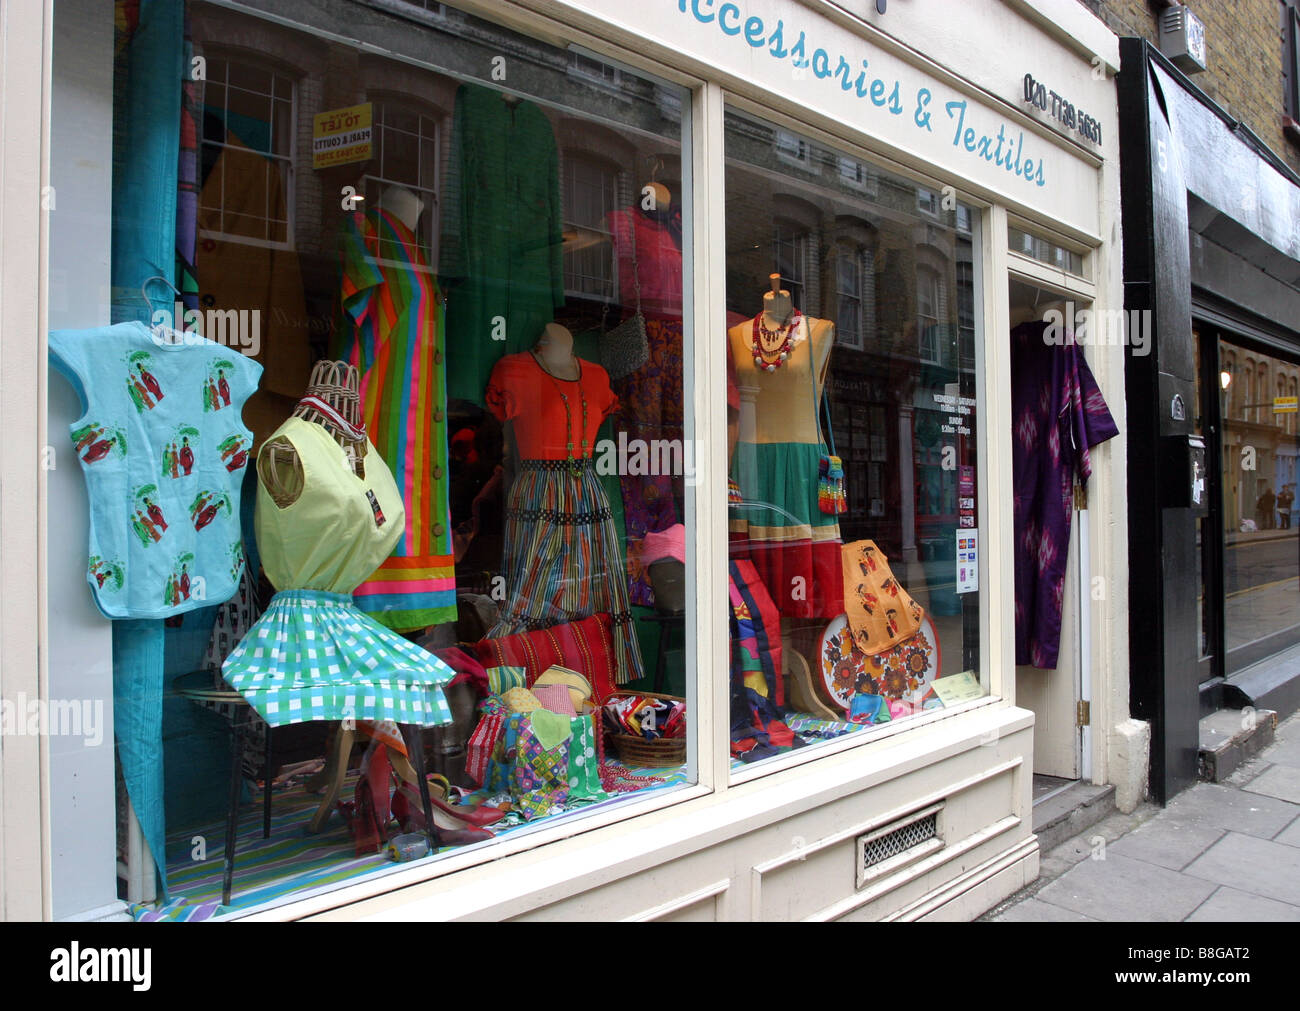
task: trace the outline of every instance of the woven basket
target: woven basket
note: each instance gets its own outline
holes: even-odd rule
[[[606,730],[606,740],[613,748],[615,753],[624,764],[632,767],[659,768],[684,764],[686,760],[686,738],[662,738],[651,740],[631,735],[615,733]],[[610,696],[637,696],[673,702],[685,702],[682,697],[663,693],[620,691]]]

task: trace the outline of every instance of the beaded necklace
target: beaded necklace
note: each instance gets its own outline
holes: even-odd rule
[[[580,465],[574,455],[574,441],[572,412],[568,395],[561,386],[559,381],[547,368],[535,351],[529,351],[540,369],[549,377],[556,388],[564,407],[566,420],[566,462],[571,473],[576,476],[580,471]],[[577,380],[579,397],[581,408],[581,459],[588,458],[589,442],[587,438],[588,403],[581,383],[582,373],[581,360],[573,356],[578,365],[578,376]]]
[[[773,372],[787,360],[790,354],[793,335],[801,320],[801,314],[796,310],[787,324],[774,330],[767,329],[762,323],[763,313],[754,317],[752,343],[753,359],[756,367],[768,372]]]

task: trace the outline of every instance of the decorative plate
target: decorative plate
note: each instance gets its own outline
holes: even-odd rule
[[[859,692],[882,695],[889,699],[901,700],[918,706],[929,692],[940,668],[941,656],[938,637],[930,616],[925,615],[918,633],[881,654],[868,657],[857,650],[848,629],[847,616],[842,614],[833,619],[822,634],[818,652],[820,673],[829,698],[847,714],[853,695]]]

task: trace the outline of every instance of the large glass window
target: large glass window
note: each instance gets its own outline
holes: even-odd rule
[[[872,733],[981,696],[979,632],[979,394],[977,274],[971,210],[886,171],[747,115],[729,111],[726,120],[728,403],[731,426],[730,499],[731,754],[736,768],[826,741]]]
[[[1300,379],[1300,364],[1220,339],[1219,348],[1222,431],[1222,480],[1224,629],[1225,673],[1233,672],[1300,641],[1300,594],[1296,591],[1300,564],[1300,505],[1297,501],[1297,460],[1300,450],[1294,426],[1294,392]]]
[[[121,894],[140,918],[203,919],[381,875],[401,862],[433,860],[546,827],[695,781],[692,569],[694,425],[687,403],[691,194],[687,92],[586,53],[564,51],[439,3],[193,3],[128,5],[117,36],[116,93],[101,100],[132,170],[115,173],[113,232],[115,318],[139,321],[50,335],[53,357],[84,397],[73,440],[98,521],[88,567],[53,579],[49,621],[58,634],[62,593],[93,595],[107,619],[149,619],[150,633],[117,648]],[[149,118],[183,94],[180,78],[158,55],[193,50],[181,117]],[[72,273],[76,251],[59,249],[56,270]]]

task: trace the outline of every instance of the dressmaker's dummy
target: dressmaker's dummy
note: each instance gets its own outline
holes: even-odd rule
[[[358,370],[344,362],[319,361],[314,366],[306,392],[292,412],[294,416],[319,424],[326,429],[345,451],[355,473],[364,477],[363,462],[366,436],[360,425]],[[286,440],[274,440],[267,445],[265,455],[259,457],[258,466],[259,477],[276,503],[282,508],[296,501],[302,490],[303,474],[296,450]],[[321,410],[322,403],[330,410]]]
[[[831,321],[800,315],[799,323],[791,334],[790,358],[771,372],[758,368],[754,360],[754,321],[750,319],[728,329],[741,401],[736,437],[731,440],[733,452],[736,439],[746,442],[817,442],[816,411],[823,389],[834,340],[834,326]],[[770,275],[772,289],[764,294],[760,323],[769,331],[776,332],[790,324],[797,310],[792,304],[789,292],[779,288],[779,274]],[[806,376],[809,354],[816,380],[805,388],[793,389],[787,379],[791,363]]]
[[[345,451],[355,474],[364,478],[365,431],[360,426],[359,377],[356,369],[344,362],[318,361],[314,367],[306,393],[293,412],[294,416],[321,425]],[[276,504],[283,508],[295,502],[303,490],[304,475],[297,452],[288,441],[276,439],[268,443],[258,461],[259,478]],[[334,731],[325,769],[308,783],[308,789],[325,789],[324,797],[309,825],[308,832],[320,832],[334,807],[347,771],[347,759],[355,739],[355,730],[345,726]],[[402,779],[412,784],[417,784],[416,774],[405,754],[389,748],[389,761]]]

